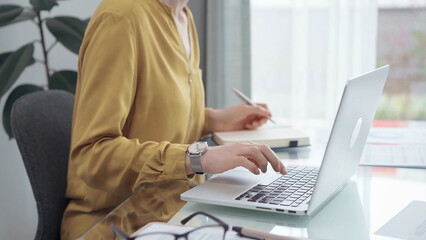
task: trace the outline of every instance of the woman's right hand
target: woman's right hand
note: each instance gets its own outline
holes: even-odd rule
[[[240,166],[246,168],[254,174],[258,175],[261,171],[266,173],[268,162],[275,171],[283,174],[287,173],[284,165],[283,164],[269,146],[252,143],[239,143],[237,144],[209,147],[206,153],[201,156],[201,165],[204,172],[212,174],[221,173]]]

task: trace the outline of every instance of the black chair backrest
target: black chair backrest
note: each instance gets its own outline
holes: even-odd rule
[[[37,205],[38,219],[38,225],[35,239],[60,239],[60,227],[63,214],[68,201],[65,196],[67,181],[68,160],[71,136],[71,131],[74,97],[72,94],[61,90],[51,90],[49,91],[39,91],[25,95],[20,98],[14,103],[11,114],[11,120],[12,130],[16,139],[32,188]]]

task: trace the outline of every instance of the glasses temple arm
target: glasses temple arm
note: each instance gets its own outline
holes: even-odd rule
[[[130,240],[134,238],[131,238],[125,233],[120,230],[116,227],[114,226],[116,225],[112,224],[110,225],[114,233],[115,234],[119,236],[121,238],[125,240]]]
[[[200,212],[196,212],[187,217],[182,220],[181,219],[181,224],[183,224],[184,225],[194,217],[197,215],[203,215],[208,217],[212,219],[218,223],[220,225],[226,228],[227,231],[229,228],[229,226],[225,223],[216,217],[207,213],[199,211]]]

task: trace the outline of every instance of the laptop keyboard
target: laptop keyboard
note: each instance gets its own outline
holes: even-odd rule
[[[246,200],[249,202],[256,202],[274,205],[288,206],[295,207],[299,206],[302,202],[309,201],[311,197],[318,173],[318,168],[295,166],[286,167],[288,174],[280,176],[280,177],[268,184],[263,184],[262,182],[235,198],[235,200]]]

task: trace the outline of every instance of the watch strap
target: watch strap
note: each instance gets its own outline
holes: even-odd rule
[[[196,174],[204,174],[203,170],[202,170],[200,158],[201,158],[201,154],[189,154],[190,162],[191,166],[193,170]]]

